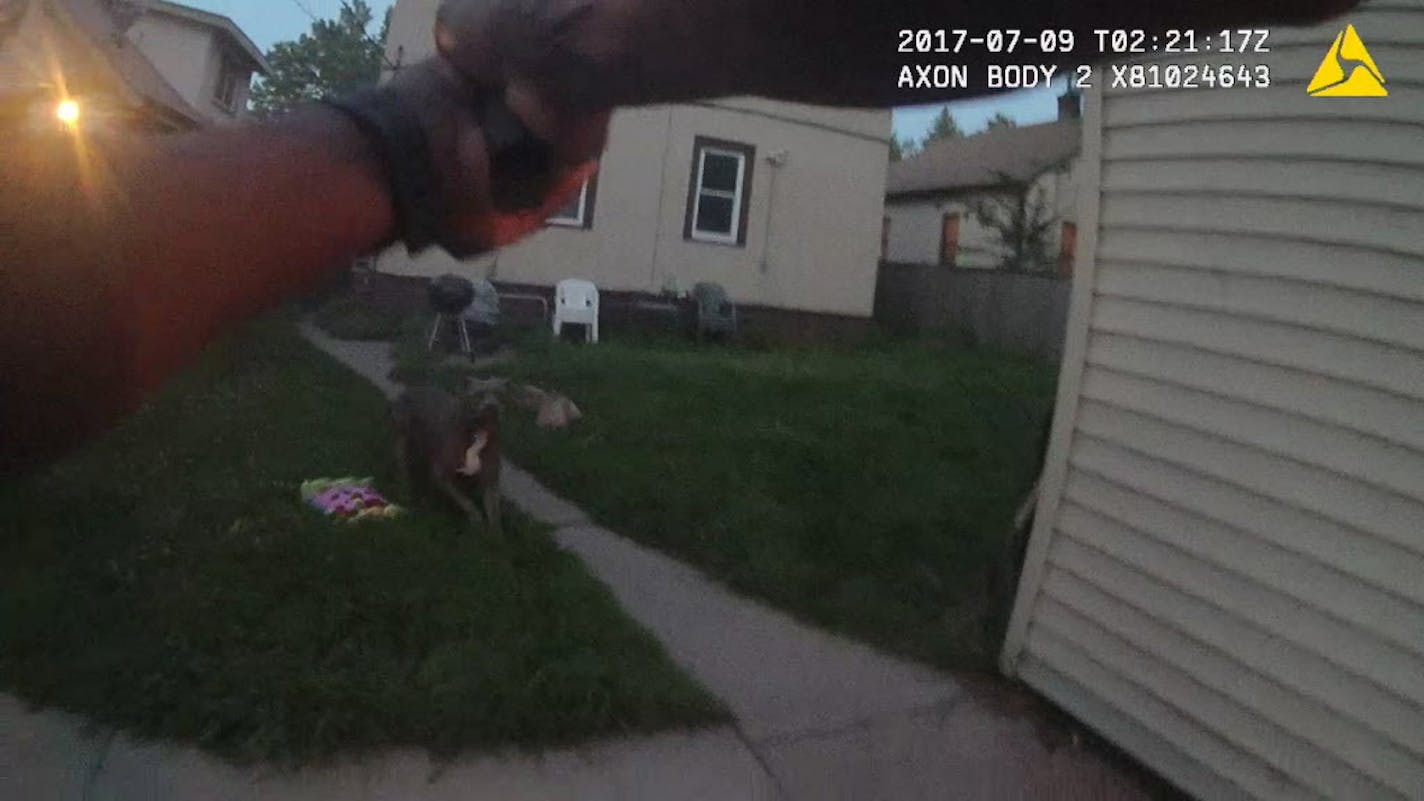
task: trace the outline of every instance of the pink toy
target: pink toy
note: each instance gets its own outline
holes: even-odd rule
[[[301,489],[302,497],[311,505],[322,513],[340,520],[351,521],[376,518],[387,519],[399,515],[403,510],[390,502],[373,489],[373,478],[353,478],[317,479],[304,482]]]

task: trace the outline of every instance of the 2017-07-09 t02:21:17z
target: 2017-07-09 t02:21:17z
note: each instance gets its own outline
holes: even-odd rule
[[[1036,49],[1040,54],[1071,55],[1082,38],[1095,55],[1168,54],[1246,54],[1269,53],[1269,31],[1262,29],[1224,29],[1214,34],[1172,28],[1156,35],[1140,29],[1096,29],[1083,38],[1071,29],[1046,29],[1027,36],[1018,29],[993,29],[972,37],[966,29],[904,29],[899,32],[898,52],[920,54],[954,54],[977,48],[990,55],[1007,55]],[[1263,88],[1271,85],[1270,65],[1204,61],[1191,63],[1112,65],[1102,78],[1111,88]],[[897,89],[977,89],[998,90],[1032,88],[1050,84],[1060,70],[1057,64],[975,64],[975,73],[982,73],[982,82],[971,79],[970,65],[937,63],[903,63],[897,76]],[[1085,63],[1071,69],[1070,86],[1081,91],[1093,88],[1093,69]]]
[[[1269,29],[1223,29],[1214,33],[1203,33],[1189,29],[1169,29],[1156,33],[1141,29],[1093,29],[1086,44],[1095,55],[1116,55],[1153,53],[1178,54],[1218,53],[1269,53]],[[1046,29],[1026,34],[1021,29],[990,29],[976,36],[966,29],[901,29],[898,33],[898,52],[918,54],[957,54],[969,49],[980,49],[991,54],[1012,54],[1022,50],[1034,50],[1046,54],[1070,54],[1077,48],[1079,36],[1073,29]]]

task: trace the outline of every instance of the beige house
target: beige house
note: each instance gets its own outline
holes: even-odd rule
[[[1030,203],[1040,202],[1041,220],[1050,225],[1046,246],[1049,268],[1064,274],[1070,273],[1076,236],[1076,165],[1081,133],[1077,95],[1060,97],[1060,120],[1044,124],[993,129],[973,136],[937,141],[913,156],[890,165],[887,177],[882,256],[886,261],[903,264],[940,264],[954,268],[991,269],[1001,266],[1007,253],[999,235],[979,218],[975,207],[986,203],[1003,211],[1007,199],[1023,194],[1023,185]]]
[[[1191,794],[1204,799],[1424,799],[1424,226],[1424,6],[1414,0],[1378,0],[1318,28],[1271,30],[1268,53],[1253,53],[1243,63],[1270,67],[1270,88],[1120,89],[1089,93],[1085,119],[1080,257],[1041,501],[1003,657],[1005,667]],[[1306,90],[1323,61],[1328,78],[1370,84],[1359,49],[1336,54],[1333,41],[1351,23],[1386,80],[1387,97],[1311,97]]]
[[[268,64],[257,46],[227,17],[161,0],[144,0],[145,11],[128,30],[127,36],[189,104],[214,123],[228,123],[246,115],[253,75],[268,73]]]
[[[0,125],[54,126],[59,103],[69,100],[77,111],[75,125],[171,131],[236,119],[246,111],[248,86],[254,71],[265,71],[266,63],[248,39],[226,18],[163,2],[91,0],[30,0],[6,5],[0,36]]]
[[[731,98],[712,102],[619,110],[613,118],[611,136],[596,179],[544,231],[494,257],[463,264],[435,251],[413,259],[400,247],[378,258],[378,270],[399,275],[432,276],[450,272],[471,276],[491,275],[498,283],[546,288],[570,276],[594,281],[602,290],[656,294],[669,287],[685,291],[701,280],[717,282],[740,304],[867,319],[872,312],[891,112],[823,108],[751,98]],[[386,54],[392,63],[408,63],[432,52],[432,27],[437,0],[400,0],[394,11]]]

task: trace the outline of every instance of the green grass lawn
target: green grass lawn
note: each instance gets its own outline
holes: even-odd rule
[[[609,593],[539,527],[510,513],[506,543],[459,532],[460,519],[432,501],[401,521],[337,527],[301,505],[297,485],[308,477],[373,474],[390,489],[394,468],[383,400],[373,388],[299,339],[290,323],[272,319],[206,352],[202,362],[111,435],[27,482],[0,486],[0,687],[39,704],[64,708],[144,736],[196,743],[233,761],[268,759],[292,765],[387,746],[422,746],[444,756],[472,747],[558,745],[602,736],[725,720],[721,705],[674,666],[654,639],[624,616]]]
[[[370,305],[351,293],[344,292],[327,299],[312,315],[313,322],[331,336],[339,339],[356,340],[388,340],[396,338],[400,333],[409,316],[396,311],[386,310]]]
[[[979,668],[993,664],[1001,615],[986,598],[987,575],[1003,555],[1014,509],[1035,478],[1039,433],[1051,407],[1054,383],[1051,367],[985,351],[956,351],[917,343],[886,343],[856,351],[802,350],[759,352],[744,349],[612,340],[590,348],[544,341],[502,371],[572,396],[587,416],[568,431],[539,431],[527,415],[508,414],[506,448],[523,465],[619,532],[687,559],[740,590],[762,597],[801,616],[897,652],[944,666]]]

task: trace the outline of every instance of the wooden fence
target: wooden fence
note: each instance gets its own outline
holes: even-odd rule
[[[878,272],[874,318],[884,327],[897,333],[945,335],[957,341],[1031,355],[1054,362],[1061,358],[1071,280],[1057,275],[986,270],[955,269],[940,265],[882,263]]]

